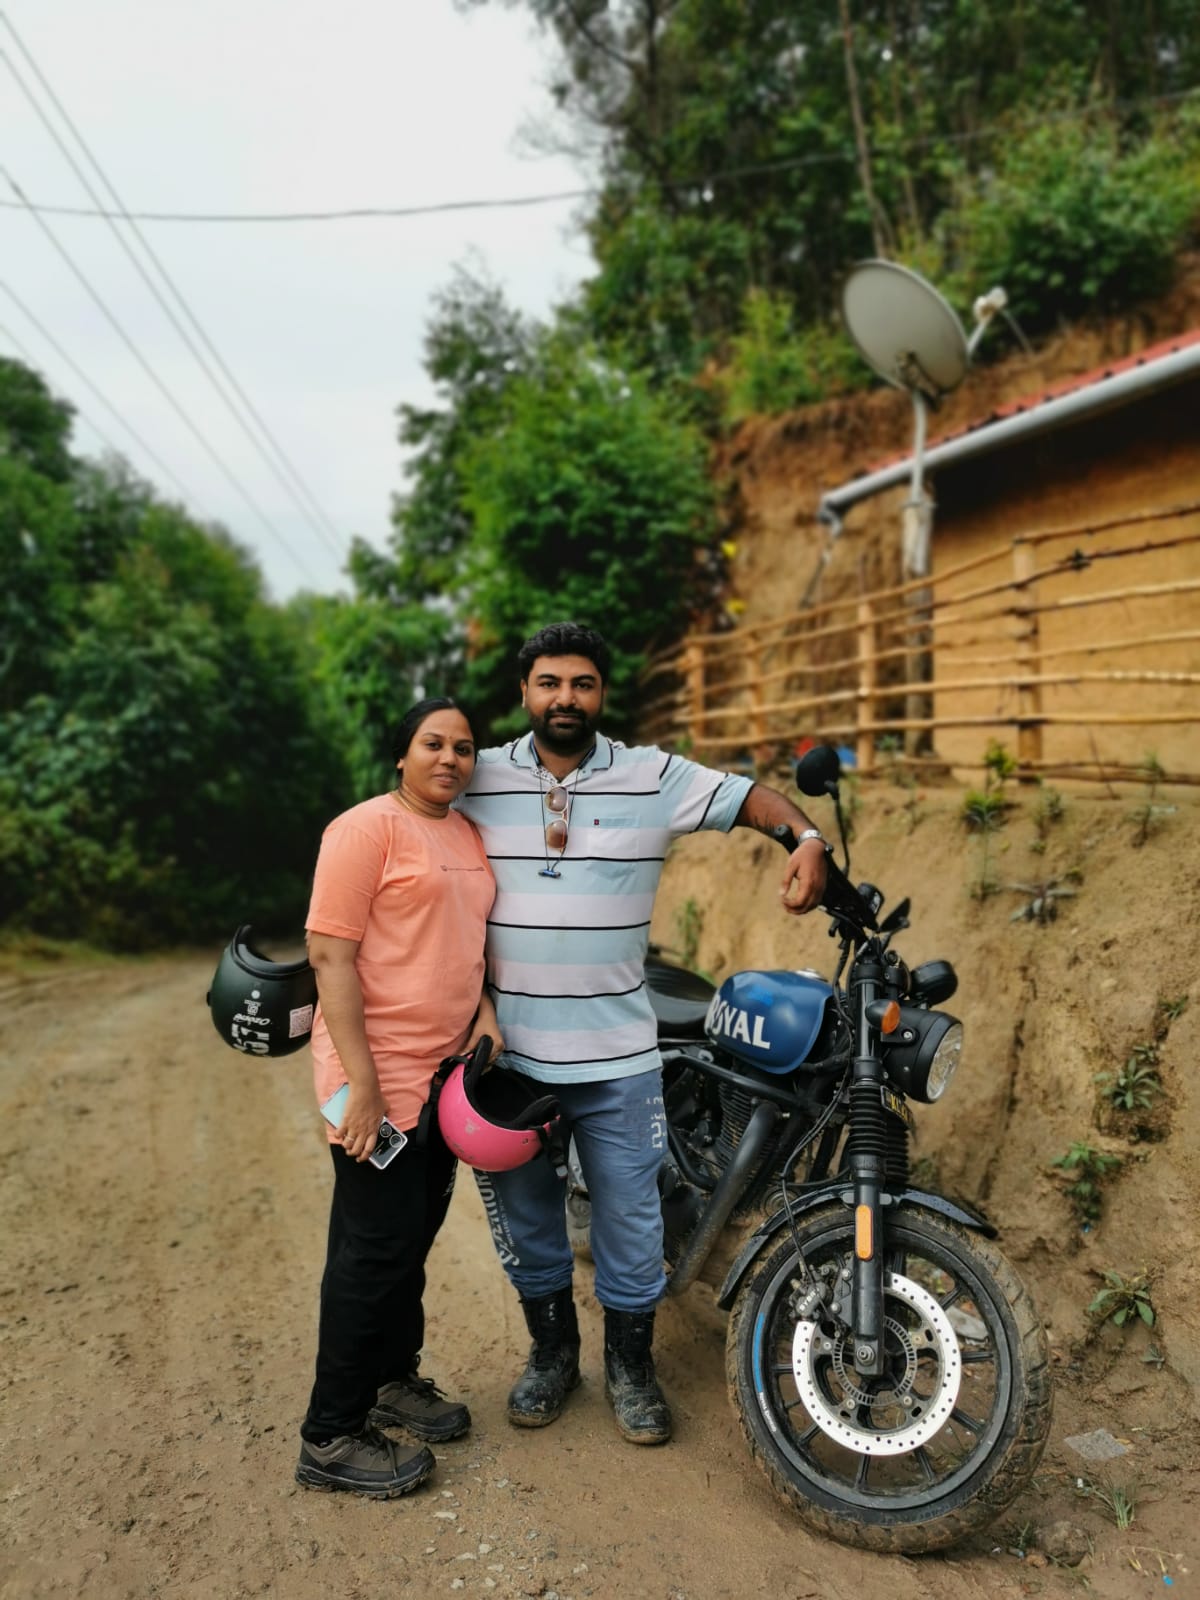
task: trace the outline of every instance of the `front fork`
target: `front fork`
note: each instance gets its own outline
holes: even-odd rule
[[[856,975],[859,992],[855,1009],[858,1019],[857,1050],[852,1070],[847,1158],[853,1193],[854,1231],[851,1312],[855,1368],[864,1377],[883,1374],[884,1294],[884,1242],[882,1224],[882,1201],[887,1165],[887,1115],[882,1101],[883,1073],[872,1025],[866,1012],[879,993],[883,972],[875,964],[864,964]]]

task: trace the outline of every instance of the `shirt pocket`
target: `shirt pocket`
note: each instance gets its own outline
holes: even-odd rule
[[[657,848],[658,832],[647,827],[644,819],[636,814],[601,813],[597,815],[581,806],[578,818],[572,817],[571,833],[580,832],[585,836],[579,840],[580,849],[590,856],[599,857],[613,862],[646,860],[663,853]]]

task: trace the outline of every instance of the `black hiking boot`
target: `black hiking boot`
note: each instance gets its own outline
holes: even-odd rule
[[[449,1400],[431,1379],[419,1377],[415,1372],[402,1379],[390,1382],[380,1387],[375,1405],[370,1414],[370,1421],[378,1426],[403,1428],[422,1439],[433,1442],[443,1442],[454,1439],[467,1432],[471,1425],[470,1413],[465,1404]]]
[[[628,1442],[644,1445],[660,1444],[670,1439],[672,1427],[671,1411],[656,1378],[651,1350],[654,1325],[654,1311],[634,1313],[605,1308],[605,1391],[613,1408],[619,1432]]]
[[[393,1498],[415,1490],[430,1474],[436,1465],[434,1455],[425,1447],[405,1453],[369,1423],[360,1434],[339,1436],[322,1445],[302,1441],[299,1460],[295,1473],[296,1481],[304,1486],[324,1490],[342,1490],[379,1498]]]
[[[580,1342],[577,1319],[571,1290],[569,1286],[553,1294],[535,1299],[521,1299],[521,1304],[533,1343],[525,1370],[512,1389],[508,1398],[508,1420],[517,1427],[541,1427],[553,1422],[561,1413],[567,1396],[580,1382],[579,1358]]]

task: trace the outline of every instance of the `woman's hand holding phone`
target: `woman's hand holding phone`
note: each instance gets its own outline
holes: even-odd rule
[[[341,1145],[345,1152],[359,1162],[366,1161],[375,1149],[380,1125],[388,1115],[377,1081],[367,1086],[350,1084],[343,1117],[334,1134],[334,1140]]]

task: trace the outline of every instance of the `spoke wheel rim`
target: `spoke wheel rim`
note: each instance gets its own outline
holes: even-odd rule
[[[936,1447],[957,1424],[958,1404],[938,1431],[899,1454],[851,1449],[835,1442],[811,1413],[796,1378],[793,1355],[798,1324],[790,1308],[796,1280],[796,1256],[784,1258],[760,1298],[751,1341],[751,1365],[757,1407],[773,1447],[801,1478],[832,1500],[860,1508],[923,1509],[958,1490],[985,1466],[1007,1417],[1013,1390],[1013,1365],[1000,1301],[939,1234],[892,1222],[888,1234],[909,1260],[918,1258],[951,1284],[946,1294],[938,1294],[926,1283],[924,1287],[952,1327],[953,1323],[940,1302],[970,1300],[985,1328],[992,1353],[982,1359],[969,1340],[965,1362],[959,1339],[954,1342],[959,1356],[957,1399],[962,1404],[963,1374],[992,1373],[991,1396],[985,1408],[976,1397],[970,1401],[972,1412],[985,1411],[977,1430],[959,1428],[968,1440],[944,1466]],[[835,1277],[850,1259],[853,1246],[853,1223],[839,1218],[803,1240],[806,1260],[813,1269],[828,1268]],[[864,1462],[866,1479],[878,1479],[887,1470],[908,1482],[864,1482]]]

